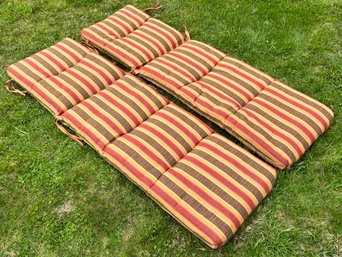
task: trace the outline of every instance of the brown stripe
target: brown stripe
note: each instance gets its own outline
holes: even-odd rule
[[[60,59],[64,62],[65,62],[68,67],[65,67],[65,69],[69,68],[73,66],[74,66],[74,65],[73,61],[66,56],[62,53],[60,51],[62,50],[58,50],[54,48],[52,48],[51,47],[46,49],[47,51],[53,53],[55,56],[51,56],[54,58],[57,58],[55,57],[56,55],[59,59]]]
[[[145,142],[145,145],[148,145],[149,148],[156,149],[158,153],[160,153],[164,158],[169,165],[170,167],[176,164],[178,160],[176,160],[168,150],[164,148],[162,144],[160,144],[160,140],[157,138],[153,138],[150,136],[146,134],[138,128],[134,130],[129,134],[133,135],[137,136],[137,137]],[[168,134],[167,137],[169,138],[173,138],[172,134]]]
[[[267,78],[267,77],[262,75],[261,72],[259,73],[253,70],[248,67],[249,65],[245,63],[244,64],[244,65],[239,62],[238,63],[236,59],[229,57],[226,58],[225,57],[223,61],[227,63],[232,64],[243,70],[264,81],[267,85],[271,83],[272,81]]]
[[[208,188],[211,192],[213,194],[214,194],[220,198],[220,201],[224,202],[228,204],[233,207],[236,211],[240,213],[244,220],[248,215],[247,211],[241,203],[235,199],[229,194],[215,183],[210,180],[202,174],[187,164],[182,162],[180,162],[176,164],[174,168],[178,168],[179,169],[183,172],[188,174],[191,177],[199,182],[204,187]],[[196,149],[191,152],[191,153],[199,156],[202,158],[207,158],[207,156],[202,154],[203,152],[200,151]],[[213,165],[217,166],[216,163]],[[205,160],[209,160],[211,159],[207,159]],[[198,157],[193,157],[196,158]]]
[[[261,93],[259,98],[264,99],[268,102],[269,102],[275,105],[279,108],[286,112],[287,112],[297,117],[301,120],[303,121],[312,128],[313,128],[316,134],[316,136],[320,135],[322,133],[320,128],[315,121],[313,121],[310,117],[306,115],[306,112],[301,112],[294,109],[288,105],[284,104],[280,102],[276,99],[270,96],[263,93]]]
[[[63,43],[71,48],[80,54],[83,57],[78,57],[78,59],[82,59],[86,54],[90,52],[90,50],[85,50],[83,46],[78,43],[74,43],[73,41],[65,39],[61,42]]]
[[[153,67],[166,74],[170,76],[172,80],[175,79],[179,81],[182,85],[185,85],[192,81],[189,81],[183,77],[179,75],[176,73],[171,73],[169,68],[157,62],[150,62],[147,67]],[[163,76],[162,73],[161,76]]]
[[[309,148],[310,145],[308,143],[302,135],[295,129],[282,122],[271,115],[267,112],[264,111],[257,106],[253,105],[249,105],[247,108],[259,114],[270,122],[272,127],[280,132],[283,130],[287,132],[296,138],[303,146],[305,150]],[[273,123],[273,127],[272,125]]]
[[[216,89],[220,91],[228,97],[229,97],[235,101],[241,106],[243,106],[246,104],[246,100],[242,98],[237,94],[230,90],[229,85],[225,86],[222,85],[220,81],[220,83],[212,80],[210,77],[205,77],[200,80],[200,81],[213,86]]]
[[[187,115],[187,116],[177,110],[179,107],[179,109],[181,108],[174,104],[173,106],[174,106],[173,108],[169,105],[165,107],[165,111],[167,111],[174,115],[178,117],[187,124],[194,130],[203,138],[208,135],[207,130],[203,129],[204,125],[200,124],[200,122],[195,121],[193,116]]]
[[[122,75],[120,71],[117,69],[115,69],[115,66],[113,66],[103,60],[100,59],[103,57],[98,56],[98,58],[94,56],[97,54],[89,54],[88,56],[87,54],[87,59],[91,60],[99,66],[103,68],[108,72],[114,77],[114,80],[118,80]]]
[[[91,113],[87,110],[82,108],[82,110],[79,106],[75,106],[72,110],[80,116],[82,120],[81,123],[86,127],[93,127],[94,131],[95,130],[106,139],[108,143],[114,140],[115,138],[116,137],[102,125],[99,122],[92,118],[93,114]],[[95,144],[98,142],[94,142]]]
[[[133,6],[129,5],[128,5],[123,8],[124,9],[141,18],[146,21],[146,20],[150,18],[150,15],[149,15],[142,11],[138,9]]]
[[[125,153],[126,157],[125,159],[128,161],[132,159],[142,167],[142,173],[146,173],[146,172],[150,174],[157,179],[161,177],[162,173],[162,172],[158,170],[155,166],[148,162],[144,156],[143,156],[138,152],[137,152],[132,148],[124,143],[121,138],[119,138],[113,142],[112,145],[120,149]]]
[[[173,35],[173,36],[176,40],[178,44],[177,44],[178,46],[182,44],[184,42],[184,38],[182,34],[173,28],[168,25],[164,23],[159,20],[152,18],[150,18],[148,22],[152,22],[151,23],[156,25],[156,26],[161,28],[165,30],[169,33]]]
[[[257,170],[257,171],[265,176],[272,184],[275,182],[275,178],[273,174],[267,169],[264,166],[260,165],[259,160],[257,161],[251,158],[245,153],[243,153],[239,147],[235,148],[224,142],[218,137],[214,134],[206,138],[206,140],[208,140],[220,146],[225,149],[231,153],[237,158],[241,160],[243,162],[250,164],[250,166]],[[271,166],[270,169],[272,169]]]
[[[199,48],[204,50],[204,52],[206,52],[210,54],[215,56],[218,60],[216,61],[218,62],[223,59],[226,55],[223,53],[212,47],[208,45],[195,40],[190,40],[192,41],[188,41],[186,44],[197,46]]]
[[[31,56],[30,58],[34,59],[35,61],[39,63],[48,70],[51,75],[56,75],[60,72],[58,71],[51,65],[46,61],[46,58],[43,58],[35,54],[36,55]]]
[[[65,82],[65,83],[62,82],[63,84],[70,85],[70,87],[74,88],[82,95],[83,99],[90,97],[90,95],[88,93],[81,84],[77,83],[76,81],[71,78],[66,76],[64,73],[60,73],[58,76],[61,80]]]
[[[240,112],[236,112],[235,117],[243,121],[251,128],[256,131],[266,139],[269,143],[273,144],[273,146],[282,150],[291,160],[291,162],[295,162],[297,159],[290,148],[278,140],[274,138],[272,134],[270,134],[263,129],[263,127],[258,125],[259,124],[254,123],[246,116]],[[274,149],[275,152],[278,150]]]
[[[233,179],[239,184],[243,186],[246,190],[250,191],[257,199],[260,202],[263,198],[263,196],[256,186],[248,181],[239,174],[239,171],[237,171],[231,167],[231,165],[228,166],[227,163],[222,163],[220,160],[216,159],[210,163],[215,166],[226,174]],[[211,160],[214,158],[207,152],[205,152],[201,149],[196,149],[191,153],[196,154],[205,160]],[[229,151],[227,152],[231,152],[227,149],[226,148],[224,149]]]
[[[125,129],[124,133],[127,133],[134,129],[131,124],[127,121],[127,117],[126,117],[122,115],[114,109],[102,101],[99,97],[95,96],[91,99],[91,100],[101,108],[108,116],[112,117],[112,119],[117,121],[117,122],[121,124],[121,126]]]
[[[137,34],[133,33],[129,35],[128,34],[127,39],[133,40],[131,41],[136,42],[141,45],[145,48],[147,49],[153,54],[154,58],[157,58],[159,56],[158,52],[157,52],[155,47],[152,46],[149,42],[144,39],[140,38]]]
[[[173,192],[185,202],[193,208],[199,215],[203,216],[202,218],[207,220],[211,222],[212,223],[228,237],[230,237],[233,233],[230,227],[213,212],[210,209],[203,205],[195,199],[188,193],[182,188],[167,177],[163,176],[159,179],[158,183],[162,183],[163,184]]]
[[[160,95],[155,93],[156,92],[152,92],[146,88],[146,84],[145,86],[142,81],[140,82],[141,84],[138,83],[130,77],[134,75],[127,75],[122,78],[123,79],[121,80],[126,82],[135,89],[138,90],[148,98],[156,105],[158,109],[160,109],[165,106],[165,102],[162,102],[161,99],[163,99]],[[159,96],[161,97],[158,97]]]
[[[294,92],[287,89],[287,88],[276,82],[275,82],[271,85],[278,89],[291,96],[313,107],[313,108],[318,110],[322,114],[328,118],[328,120],[332,120],[333,117],[332,117],[330,113],[325,110],[321,105],[314,102],[309,99],[312,99],[308,96],[306,96],[304,97]]]
[[[235,76],[233,72],[227,72],[222,70],[216,69],[214,69],[213,72],[213,74],[219,74],[225,78],[227,78],[237,83],[239,88],[239,86],[248,90],[253,96],[257,96],[261,90],[258,90],[256,89],[251,85]],[[229,85],[225,85],[225,87],[229,88]]]
[[[61,106],[61,109],[65,109],[65,107],[68,109],[72,107],[73,105],[73,103],[68,100],[62,92],[57,91],[57,89],[53,86],[48,83],[47,80],[43,80],[36,84],[36,87],[42,87],[44,88],[57,99],[61,102],[62,102],[64,106]],[[56,104],[59,102],[54,99],[52,99]]]

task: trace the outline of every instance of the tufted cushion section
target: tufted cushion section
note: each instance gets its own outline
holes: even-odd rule
[[[182,44],[185,40],[184,36],[179,32],[173,28],[157,19],[151,17],[144,12],[132,6],[128,5],[118,11],[106,19],[87,28],[81,31],[82,37],[93,45],[132,69],[139,67],[147,63],[153,59],[170,51]]]
[[[275,180],[276,173],[274,169],[230,141],[216,133],[198,118],[170,102],[149,85],[132,74],[127,74],[100,56],[70,39],[66,39],[55,45],[11,66],[8,70],[10,75],[22,86],[29,90],[30,94],[34,96],[60,120],[82,138],[101,155],[137,185],[177,220],[212,248],[220,247],[235,233],[247,217],[270,191]],[[79,96],[73,102],[70,91]],[[53,57],[54,63],[46,56]],[[59,68],[57,60],[62,60]]]
[[[160,95],[156,94],[154,89],[145,85],[136,77],[127,73],[125,76],[115,81],[109,86],[97,94],[90,98],[83,101],[63,114],[60,118],[72,127],[77,129],[78,134],[89,142],[97,151],[102,152],[103,148],[110,142],[119,137],[131,131],[144,121],[148,119],[152,114],[168,103],[168,100]]]
[[[190,40],[174,50],[154,60],[137,70],[138,75],[152,82],[178,97],[201,114],[225,129],[238,138],[272,164],[281,169],[287,168],[297,161],[322,133],[328,128],[333,116],[332,110],[315,100],[287,86],[264,73],[243,62],[225,55],[211,47],[196,41]]]
[[[40,101],[55,115],[59,115],[68,109],[100,91],[109,85],[115,80],[123,76],[124,72],[111,64],[111,63],[94,52],[71,39],[65,39],[54,45],[16,63],[8,67],[7,71],[10,76]]]

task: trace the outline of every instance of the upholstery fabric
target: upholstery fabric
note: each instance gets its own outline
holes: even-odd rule
[[[63,122],[81,137],[102,156],[124,174],[177,220],[212,248],[219,248],[236,232],[247,217],[270,191],[275,180],[276,172],[273,168],[255,157],[248,152],[217,133],[196,117],[166,99],[152,87],[133,75],[124,72],[99,55],[70,39],[66,39],[51,47],[10,66],[8,70],[9,75],[52,112],[55,117]]]
[[[132,69],[137,68],[162,55],[174,49],[185,41],[185,37],[178,31],[159,20],[151,17],[144,12],[132,6],[128,5],[118,11],[104,20],[89,27],[81,31],[82,37],[96,47],[105,52],[109,55]]]
[[[288,168],[297,161],[314,142],[328,127],[334,113],[327,107],[315,100],[285,85],[266,74],[239,60],[232,58],[210,46],[194,40],[186,40],[180,33],[158,20],[153,18],[133,6],[126,6],[108,18],[82,31],[82,36],[92,44],[132,69],[134,73],[141,76],[174,95],[196,111],[226,130],[240,140],[270,163],[281,169]]]
[[[333,113],[329,108],[308,96],[297,91],[243,62],[230,57],[203,43],[190,40],[174,50],[154,60],[137,70],[138,75],[152,82],[178,97],[188,105],[238,138],[270,163],[283,170],[295,163],[314,142],[328,127],[333,117]]]
[[[65,39],[53,46],[43,50],[8,67],[8,74],[23,87],[40,101],[55,115],[59,115],[76,104],[107,87],[113,81],[124,75],[124,72],[113,65],[108,61],[89,49],[71,39]]]

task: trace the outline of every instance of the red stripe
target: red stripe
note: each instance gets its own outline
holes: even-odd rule
[[[28,65],[24,65],[26,66],[30,66],[35,70],[42,74],[43,76],[47,77],[51,75],[51,74],[47,72],[41,68],[36,64],[33,62],[28,58],[24,59],[21,61],[24,62]],[[28,69],[32,71],[33,70],[28,67]],[[44,79],[43,77],[42,79]]]
[[[278,130],[274,128],[269,124],[266,122],[265,122],[258,117],[251,111],[246,108],[244,108],[240,110],[242,110],[246,112],[248,116],[252,117],[253,118],[263,126],[274,134],[286,140],[295,150],[300,157],[303,153],[296,142],[291,138],[286,135],[287,134],[282,133]]]
[[[213,73],[209,73],[207,77],[207,78],[209,77],[210,78],[211,77],[219,81],[225,85],[225,87],[226,85],[228,90],[230,86],[232,88],[236,91],[243,95],[247,100],[247,102],[251,101],[253,97],[254,96],[251,96],[243,90],[237,86],[232,83],[231,83],[224,78],[219,77]]]
[[[116,85],[116,87],[118,87],[125,91],[125,93],[127,93],[133,96],[133,98],[139,101],[142,105],[148,109],[150,115],[156,111],[150,103],[142,96],[142,92],[140,92],[138,93],[132,90],[128,87],[126,85],[122,84],[119,82],[117,82]],[[139,105],[134,99],[133,101]],[[130,87],[132,87],[131,84]]]
[[[58,115],[60,115],[63,111],[61,107],[54,101],[44,93],[36,86],[28,80],[22,76],[11,67],[9,67],[8,70],[8,72],[12,74],[12,77],[16,77],[19,80],[26,84],[27,89],[32,90],[33,90],[40,96],[40,100],[44,102],[45,101],[50,104],[53,109],[51,110],[53,111]],[[34,89],[33,87],[34,85]]]
[[[51,61],[53,63],[60,68],[61,71],[63,71],[67,68],[69,67],[67,66],[65,66],[55,58],[54,57],[50,55],[49,51],[41,51],[40,53],[45,57]]]
[[[106,48],[115,53],[113,55],[118,58],[123,62],[127,63],[127,61],[131,63],[133,67],[139,67],[140,65],[140,63],[139,63],[127,55],[120,51],[110,44],[108,44],[107,43]],[[118,55],[121,56],[121,60],[118,56]]]
[[[194,94],[188,90],[188,87],[184,86],[186,87],[181,87],[179,90],[180,92],[186,94],[190,99],[195,100],[197,96],[197,95]],[[179,93],[178,93],[179,95],[181,94]]]
[[[135,48],[139,50],[144,54],[147,59],[146,61],[148,61],[154,58],[154,56],[150,55],[145,49],[136,44],[130,40],[126,38],[121,38],[121,40],[125,42],[129,45],[133,46],[133,48]],[[139,52],[136,53],[140,54]]]
[[[263,152],[263,153],[270,157],[268,158],[274,159],[281,163],[286,168],[289,164],[288,160],[282,155],[277,151],[276,151],[274,147],[269,145],[267,140],[261,138],[251,130],[246,128],[245,126],[241,124],[241,122],[235,119],[234,116],[228,116],[226,120],[226,121],[230,122],[230,125],[226,125],[232,128],[234,132],[238,133],[238,131],[244,132],[245,136],[241,136],[241,138],[245,140],[245,142],[249,142],[251,146],[253,146],[253,142],[255,142],[267,152]]]
[[[149,146],[147,142],[140,138],[141,142],[135,137],[138,137],[130,134],[126,134],[121,137],[123,139],[125,139],[130,142],[136,147],[140,149],[142,153],[146,153],[147,157],[148,156],[145,160],[148,162],[147,158],[152,160],[158,164],[161,165],[164,170],[164,171],[170,168],[171,165],[166,161],[156,155],[148,146]],[[139,154],[140,154],[138,150],[137,152]],[[153,166],[152,162],[151,165]]]
[[[164,35],[172,46],[171,50],[176,48],[178,46],[178,42],[172,39],[169,35],[169,34],[166,33],[157,27],[155,27],[155,25],[151,23],[145,23],[144,26],[145,26],[151,29],[151,30],[163,35]],[[167,44],[167,41],[166,42]]]
[[[247,75],[246,74],[239,71],[229,65],[222,62],[217,65],[219,65],[230,70],[246,79],[255,84],[261,89],[264,89],[265,87],[262,83],[258,81]]]
[[[69,69],[64,72],[67,73],[74,77],[83,83],[93,94],[97,93],[98,90],[92,85],[83,77],[79,75],[71,69]]]
[[[155,135],[157,139],[163,141],[166,145],[172,149],[172,151],[176,153],[179,159],[183,157],[185,153],[180,150],[180,146],[179,148],[175,143],[162,133],[156,129],[152,127],[146,122],[147,123],[143,123],[138,127],[145,129]]]
[[[119,25],[125,29],[127,33],[124,34],[129,34],[131,31],[131,29],[127,27],[124,23],[120,21],[120,19],[114,16],[109,16],[111,17],[106,18],[114,22],[115,23],[119,24]]]
[[[273,89],[269,87],[265,90],[271,92],[278,97],[288,102],[305,111],[309,113],[313,116],[318,120],[319,120],[324,127],[324,129],[327,129],[328,125],[329,125],[320,115],[303,105],[299,102],[297,102],[287,97],[285,96],[287,95],[283,95],[273,90]]]
[[[54,83],[61,89],[73,98],[76,103],[78,103],[84,99],[79,98],[72,90],[59,81],[60,80],[56,78],[58,77],[52,76],[48,78],[45,80],[48,84],[48,80],[50,80]]]
[[[245,166],[239,163],[235,158],[231,157],[227,154],[221,151],[217,148],[205,142],[202,142],[201,145],[202,146],[207,149],[211,151],[225,160],[227,160],[228,163],[233,165],[239,170],[235,172],[237,173],[242,172],[252,179],[261,186],[266,191],[264,192],[269,192],[270,190],[270,188],[268,184],[263,180],[256,175],[250,170]],[[252,206],[256,207],[254,205],[254,204]]]
[[[174,87],[174,90],[179,88],[182,85],[177,85],[174,81],[170,79],[165,77],[159,73],[154,71],[147,66],[144,66],[139,69],[140,71],[138,72],[147,77],[154,78],[150,75],[153,75],[159,79],[160,80],[155,80],[158,82],[162,85],[166,84],[165,83],[165,82]]]
[[[134,114],[121,104],[116,101],[108,95],[103,91],[101,91],[98,95],[104,98],[113,105],[117,108],[121,110],[123,112],[124,116],[121,116],[125,119],[127,119],[127,117],[137,126],[141,123],[136,117]],[[113,88],[115,88],[115,85],[117,84],[113,84]]]
[[[99,28],[105,31],[110,35],[113,35],[113,32],[116,32],[112,30],[114,29],[109,29],[105,26],[101,23],[103,22],[100,22],[95,24],[92,26],[96,28],[96,26],[101,27]]]
[[[88,33],[87,29],[85,29],[81,31],[81,33],[82,37],[83,37],[96,44],[97,42],[97,45],[101,48],[107,44],[107,42],[103,41],[100,37],[96,37],[89,32]]]
[[[121,12],[125,14],[129,17],[133,19],[138,22],[139,25],[141,25],[146,21],[142,19],[141,20],[135,15],[130,13],[130,12],[123,9],[122,9],[118,11],[118,13]]]
[[[198,140],[194,135],[192,131],[190,131],[184,126],[176,120],[166,112],[157,112],[155,115],[163,118],[169,122],[170,123],[174,125],[178,128],[185,133],[185,134],[193,143],[195,145],[197,144]]]
[[[212,240],[215,246],[219,246],[223,244],[222,240],[220,238],[210,227],[206,225],[197,217],[190,213],[190,212],[180,205],[178,201],[177,201],[171,196],[157,185],[155,184],[151,189],[152,193],[153,192],[161,198],[163,202],[167,203],[168,207],[167,208],[178,220],[179,216],[186,220]]]
[[[311,142],[311,143],[315,141],[315,135],[312,134],[306,127],[290,117],[286,115],[284,115],[284,113],[277,110],[273,107],[268,104],[263,102],[257,98],[256,98],[252,101],[262,106],[272,112],[279,116],[291,124],[295,125],[297,127],[302,131],[310,138]]]
[[[96,67],[97,66],[95,66],[90,62],[86,59],[84,59],[79,62],[80,63],[81,63],[88,67],[89,68],[95,71],[103,78],[104,78],[108,85],[112,84],[113,82],[113,81],[110,77],[109,78],[103,70],[105,69],[101,67],[101,69]]]
[[[226,101],[230,103],[235,107],[237,108],[241,107],[239,103],[233,99],[228,97],[227,95],[220,92],[218,91],[220,90],[215,88],[215,87],[208,83],[205,83],[201,81],[196,81],[198,82],[192,83],[194,84],[198,83],[200,85],[205,89],[209,90],[210,92],[222,98]]]
[[[182,46],[183,48],[187,48],[201,55],[210,60],[213,64],[214,65],[215,65],[221,60],[217,60],[210,56],[204,52],[206,50],[202,49],[199,49],[189,43],[190,44],[183,44]]]
[[[187,186],[185,187],[190,189],[196,193],[206,202],[217,210],[224,214],[224,216],[231,220],[236,228],[239,228],[241,224],[238,219],[231,211],[227,209],[218,201],[214,199],[211,195],[207,193],[199,187],[189,180],[179,172],[177,172],[171,168],[171,169],[167,171],[174,176],[182,182]],[[192,157],[189,158],[193,159]]]
[[[174,56],[179,59],[183,61],[184,63],[185,61],[185,65],[189,66],[190,65],[201,72],[202,72],[202,75],[200,74],[199,73],[200,77],[206,76],[205,75],[209,72],[198,65],[198,64],[185,57],[182,56],[175,51],[173,51],[169,53],[169,56]]]
[[[76,127],[79,131],[83,132],[83,135],[92,141],[92,145],[96,145],[102,150],[108,143],[109,142],[104,142],[98,137],[85,125],[86,121],[84,120],[81,121],[73,116],[70,112],[65,112],[62,116],[69,120],[72,124],[70,124],[74,127]]]
[[[228,114],[223,111],[219,109],[217,109],[204,100],[202,98],[198,97],[195,102],[196,103],[197,103],[210,112],[214,112],[215,113],[224,119],[225,119]]]
[[[84,101],[80,104],[86,107],[90,112],[99,118],[109,126],[117,135],[115,136],[116,138],[124,134],[125,131],[121,131],[121,130],[113,121],[113,117],[109,118],[103,113],[107,112],[100,107],[96,107],[92,106],[92,104],[87,101]]]
[[[112,149],[107,145],[107,147],[105,147],[104,152],[108,154],[110,156],[117,162],[126,168],[127,172],[130,174],[126,173],[126,175],[127,175],[135,181],[138,185],[142,185],[142,184],[148,187],[149,188],[153,186],[155,182],[156,181],[152,181],[148,178],[140,171],[134,167],[126,156],[122,156]],[[137,179],[132,178],[133,175]],[[125,173],[123,170],[121,172]]]
[[[63,51],[73,58],[75,62],[77,62],[81,59],[80,58],[65,47],[60,44],[56,44],[55,47],[56,47]]]
[[[196,78],[192,76],[189,72],[184,72],[184,71],[180,69],[176,66],[171,63],[167,62],[162,58],[158,58],[152,63],[157,63],[159,62],[167,66],[168,66],[174,70],[171,72],[175,72],[176,71],[180,73],[186,77],[191,81],[187,82],[190,83],[196,80]]]
[[[208,166],[198,159],[195,158],[191,156],[188,155],[184,157],[184,160],[187,160],[201,168],[201,169],[209,174],[217,180],[221,182],[228,188],[244,200],[250,208],[252,210],[256,207],[254,203],[250,197],[244,192],[237,187],[231,182],[218,173],[213,170],[210,166]],[[235,220],[231,219],[237,228],[241,225],[238,220],[233,221]],[[206,143],[200,144],[206,147]],[[206,201],[208,201],[208,200],[207,198]],[[213,201],[211,200],[209,200],[209,201]],[[229,162],[228,160],[227,163]]]
[[[159,50],[159,54],[158,54],[159,56],[164,54],[167,50],[163,50],[157,42],[151,39],[145,35],[144,35],[142,31],[137,30],[135,31],[131,34],[131,36],[136,35],[137,37],[141,37],[143,40],[143,41],[145,40],[149,42],[155,46]],[[144,26],[140,27],[143,28],[143,27]]]

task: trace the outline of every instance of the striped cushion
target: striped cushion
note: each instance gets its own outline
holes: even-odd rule
[[[191,114],[172,103],[159,94],[151,87],[133,75],[125,73],[106,60],[73,41],[67,39],[14,65],[9,68],[9,75],[36,97],[61,120],[79,135],[102,156],[119,169],[176,219],[211,247],[216,248],[222,246],[237,230],[247,217],[270,191],[276,175],[275,170],[235,144],[214,132],[204,123]],[[69,91],[78,92],[86,91],[85,85],[94,86],[95,90],[66,105],[65,99],[70,97]],[[50,59],[53,53],[70,65],[55,71],[51,67],[58,67],[58,63]],[[70,49],[81,54],[77,62],[70,53]],[[50,83],[40,83],[53,76],[57,78]],[[66,78],[60,76],[68,71]],[[53,51],[57,48],[58,52]]]
[[[108,61],[92,51],[71,39],[65,39],[53,46],[39,52],[8,67],[8,74],[29,92],[33,95],[55,115],[59,115],[68,109],[94,94],[102,90],[124,74],[123,71],[114,66]]]
[[[144,12],[132,6],[128,5],[102,21],[82,30],[81,34],[83,38],[115,59],[117,59],[128,67],[134,69],[147,63],[153,59],[166,53],[174,49],[185,41],[184,37],[181,33],[157,19],[151,17]]]
[[[323,132],[328,128],[334,113],[327,107],[313,99],[289,87],[260,71],[243,62],[230,57],[209,46],[194,40],[190,40],[174,50],[154,60],[136,71],[144,78],[153,82],[178,97],[191,107],[226,130],[234,135],[278,168],[283,169],[288,167],[295,163]]]

